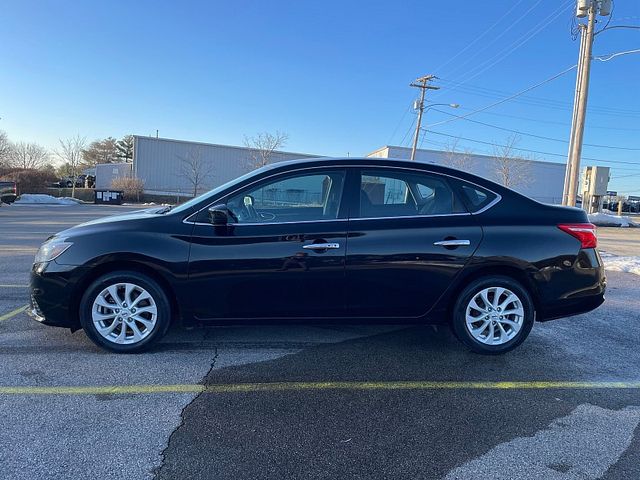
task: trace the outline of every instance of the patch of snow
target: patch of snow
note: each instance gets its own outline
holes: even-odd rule
[[[589,214],[588,217],[590,222],[598,226],[606,226],[629,227],[640,227],[640,224],[634,222],[630,217],[626,216],[620,216],[606,213],[602,212],[597,212],[599,213]]]
[[[144,203],[124,203],[121,205],[128,206],[153,206],[158,205],[154,202],[146,202]]]
[[[51,205],[77,205],[83,203],[80,200],[68,197],[54,197],[50,195],[44,194],[22,194],[16,199],[14,203],[18,205],[46,204]]]
[[[617,256],[607,255],[605,256],[601,255],[605,266],[605,270],[627,272],[640,275],[640,256]]]

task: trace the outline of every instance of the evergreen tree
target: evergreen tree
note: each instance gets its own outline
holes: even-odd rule
[[[133,135],[127,135],[118,141],[116,146],[118,154],[118,158],[122,161],[127,162],[132,162],[133,158],[134,140]]]

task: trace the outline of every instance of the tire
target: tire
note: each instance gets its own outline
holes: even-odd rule
[[[461,291],[454,305],[452,313],[452,329],[459,340],[470,349],[477,353],[491,355],[506,353],[520,345],[527,337],[532,329],[535,318],[535,308],[530,293],[518,282],[511,278],[504,276],[488,276],[474,280]]]
[[[130,271],[117,271],[101,276],[88,287],[81,300],[79,310],[80,322],[87,335],[96,345],[116,353],[131,353],[145,351],[165,335],[171,321],[171,307],[166,293],[155,280],[143,274]]]

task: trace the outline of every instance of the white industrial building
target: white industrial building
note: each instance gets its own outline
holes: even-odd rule
[[[132,163],[107,163],[105,164],[97,164],[95,168],[95,175],[96,177],[95,188],[99,190],[109,189],[112,188],[112,181],[118,178],[131,176],[132,172]]]
[[[227,182],[253,169],[250,148],[140,136],[135,136],[133,166],[133,175],[143,180],[145,193],[159,195],[191,196],[193,192],[193,184],[184,174],[185,164],[195,160],[201,164],[204,175],[197,190],[200,193]],[[513,172],[524,173],[528,181],[511,186],[516,190],[528,196],[545,203],[561,203],[565,169],[565,164],[541,161],[528,161],[517,159],[508,159],[507,165]],[[448,152],[419,149],[416,154],[416,161],[451,166],[498,182],[499,161],[490,156],[471,154],[457,154],[453,156]],[[409,159],[411,150],[405,147],[385,146],[372,152],[367,156],[373,158],[386,158]],[[288,152],[274,152],[271,162],[303,158],[319,157],[316,155]]]
[[[484,178],[504,184],[500,179],[501,171],[503,176],[510,173],[514,177],[518,177],[510,187],[519,192],[543,203],[561,203],[564,183],[565,165],[561,163],[511,158],[501,162],[491,156],[475,154],[452,153],[436,150],[418,149],[416,153],[415,160],[419,162],[430,163],[461,169]],[[367,157],[382,158],[410,159],[411,148],[394,146],[385,146],[370,153]]]
[[[255,168],[252,164],[251,149],[241,147],[141,136],[134,136],[133,174],[144,182],[144,190],[146,194],[189,196],[193,196],[193,175],[188,173],[194,164],[199,165],[201,177],[198,187],[198,193],[202,193],[236,178]],[[271,158],[271,162],[315,157],[316,155],[288,152],[274,152]]]

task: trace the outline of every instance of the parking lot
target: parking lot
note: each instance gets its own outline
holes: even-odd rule
[[[277,326],[173,329],[156,350],[140,355],[116,355],[99,350],[80,332],[42,326],[26,317],[29,269],[38,245],[52,233],[93,218],[128,211],[137,207],[16,205],[0,209],[0,404],[3,419],[0,440],[0,478],[127,478],[275,478],[619,479],[640,478],[640,300],[638,275],[609,271],[607,302],[590,314],[536,325],[530,337],[519,349],[500,357],[484,357],[467,352],[446,328],[377,326]],[[602,229],[602,246],[621,255],[640,255],[639,229],[623,239],[621,230]]]

